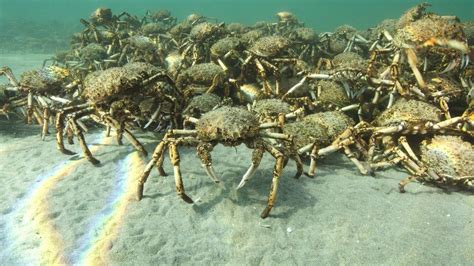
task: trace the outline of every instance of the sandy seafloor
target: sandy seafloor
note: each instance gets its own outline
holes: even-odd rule
[[[398,193],[397,184],[407,173],[394,169],[376,173],[376,177],[360,176],[349,160],[338,154],[332,155],[320,161],[316,179],[303,176],[298,180],[292,178],[295,168],[291,161],[285,169],[280,183],[277,203],[268,219],[262,220],[259,216],[265,205],[270,185],[274,161],[267,153],[256,175],[243,189],[236,191],[236,186],[250,164],[251,150],[241,146],[236,149],[218,145],[213,152],[214,165],[223,182],[216,186],[200,167],[200,162],[192,148],[181,148],[181,164],[186,193],[197,202],[191,206],[176,196],[172,171],[168,158],[164,161],[165,169],[170,175],[161,178],[154,169],[145,187],[145,198],[140,202],[134,201],[135,179],[143,168],[144,161],[127,142],[122,146],[117,146],[114,138],[105,138],[100,128],[88,133],[86,138],[94,154],[102,162],[97,168],[83,159],[78,143],[68,148],[78,152],[77,156],[66,156],[56,151],[54,135],[49,135],[45,141],[41,141],[39,127],[0,118],[0,265],[49,263],[133,265],[156,264],[311,264],[382,264],[403,265],[414,264],[461,265],[474,264],[474,196],[468,193],[444,191],[438,188],[415,183],[409,185],[405,194]],[[45,55],[0,55],[0,65],[10,65],[16,74],[30,68],[39,67]],[[150,133],[135,132],[151,154],[159,138]]]

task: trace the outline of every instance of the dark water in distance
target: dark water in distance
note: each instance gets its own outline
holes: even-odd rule
[[[344,24],[348,24],[360,30],[365,30],[376,25],[383,20],[389,18],[395,19],[400,17],[405,11],[422,2],[414,0],[245,0],[111,0],[104,1],[91,0],[0,0],[0,54],[17,53],[55,53],[69,48],[69,41],[73,33],[82,31],[84,26],[79,22],[80,18],[88,19],[91,13],[98,7],[109,7],[116,14],[126,11],[141,18],[149,10],[167,9],[180,21],[190,14],[195,13],[216,19],[227,23],[238,22],[247,25],[252,25],[258,21],[276,21],[275,14],[280,11],[289,11],[293,13],[307,26],[311,27],[318,33],[332,31],[337,27]],[[432,0],[429,11],[444,15],[456,15],[463,21],[474,20],[474,0]]]
[[[251,24],[261,20],[274,21],[274,14],[279,11],[286,10],[292,12],[309,26],[313,27],[317,31],[331,31],[336,27],[343,24],[349,24],[360,29],[365,29],[374,25],[386,18],[397,18],[407,9],[421,2],[412,0],[268,0],[183,0],[111,0],[105,1],[85,0],[0,0],[0,21],[7,19],[48,20],[58,20],[65,23],[79,23],[78,18],[87,18],[96,7],[110,7],[114,13],[125,11],[142,16],[149,9],[169,9],[173,15],[181,19],[193,12],[207,16],[217,18],[221,21],[230,22],[240,22],[246,24]],[[474,0],[434,0],[429,2],[433,5],[429,10],[444,15],[457,15],[462,21],[469,20],[474,20]]]

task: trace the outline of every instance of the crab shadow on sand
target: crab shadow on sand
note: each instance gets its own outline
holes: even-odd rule
[[[41,134],[41,126],[37,125],[33,125],[25,126],[25,123],[21,120],[16,119],[15,117],[8,120],[4,117],[0,117],[0,131],[2,135],[14,138],[22,138],[37,135],[39,140],[41,140],[40,136]]]
[[[227,153],[226,157],[221,154],[227,152],[222,149],[230,149],[219,145],[215,150],[213,155],[221,155],[214,158],[214,164],[217,174],[220,178],[221,182],[218,184],[213,183],[200,166],[182,175],[191,174],[202,180],[202,184],[186,187],[189,191],[206,190],[213,195],[202,202],[199,200],[191,206],[196,213],[203,214],[209,212],[222,202],[227,200],[240,207],[253,207],[259,210],[265,208],[272,178],[273,167],[275,162],[271,155],[265,154],[261,164],[254,177],[242,188],[238,190],[236,188],[241,178],[250,164],[251,150],[246,149],[244,152],[239,146],[239,153],[235,153],[236,158],[232,157],[231,153]],[[317,202],[318,199],[307,193],[305,186],[305,182],[312,182],[306,177],[301,175],[300,179],[293,179],[296,167],[291,161],[285,168],[280,179],[277,200],[273,211],[270,213],[270,217],[277,218],[285,218],[290,216],[297,211],[313,207]],[[194,149],[180,149],[182,156],[182,163],[194,160],[200,164],[200,162],[195,153]]]

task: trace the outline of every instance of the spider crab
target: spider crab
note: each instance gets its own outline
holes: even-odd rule
[[[329,81],[341,84],[350,102],[357,102],[348,106],[340,107],[347,111],[354,109],[358,109],[359,121],[365,121],[367,117],[371,117],[374,108],[380,99],[380,93],[384,91],[389,87],[393,87],[395,83],[391,80],[378,78],[374,78],[368,70],[368,62],[361,56],[353,52],[345,52],[335,56],[333,60],[322,60],[319,62],[315,72],[303,76],[303,78],[288,90],[282,97],[285,99],[290,98],[299,91],[313,87],[314,86],[303,86],[306,84],[316,82],[318,91],[317,96],[311,91],[305,92],[310,94],[313,101],[316,100],[315,104],[319,103],[317,99],[326,88],[331,88],[330,83],[320,81]],[[324,61],[327,66],[325,70],[320,69]],[[366,101],[367,97],[372,97],[371,103]]]
[[[447,185],[451,186],[455,186],[468,189],[474,189],[474,164],[471,162],[474,157],[474,147],[472,143],[464,140],[458,136],[450,136],[436,135],[432,138],[421,141],[420,154],[421,162],[438,174],[439,179],[431,179],[429,175],[416,175],[408,177],[400,182],[400,191],[405,192],[404,187],[410,182],[414,180],[433,183],[437,185],[443,186]]]
[[[311,161],[309,169],[306,174],[310,177],[315,176],[316,166],[316,159],[324,156],[339,150],[343,151],[345,155],[349,158],[363,175],[372,174],[372,170],[358,160],[354,148],[359,152],[366,155],[365,144],[356,134],[362,124],[355,125],[354,121],[351,118],[340,111],[328,111],[308,115],[296,122],[288,123],[283,126],[283,133],[287,134],[294,135],[294,139],[295,147],[299,155],[309,155]]]
[[[285,64],[295,64],[297,60],[290,51],[291,41],[285,37],[281,36],[267,36],[259,38],[248,50],[247,53],[249,54],[242,65],[241,81],[253,75],[247,75],[249,65],[253,63],[256,67],[252,69],[257,71],[258,75],[262,81],[263,85],[264,94],[269,95],[280,95],[280,85],[281,81],[280,72],[280,65]],[[273,91],[267,72],[271,73],[275,79],[275,88]]]
[[[417,137],[422,136],[426,139],[427,136],[434,135],[457,136],[463,136],[471,139],[474,135],[473,131],[465,131],[461,129],[463,124],[467,124],[472,125],[474,121],[468,117],[464,116],[455,117],[445,120],[441,119],[442,111],[434,105],[424,102],[416,100],[407,100],[401,97],[394,105],[383,112],[373,122],[374,126],[367,126],[359,132],[370,132],[370,137],[368,155],[368,161],[373,168],[388,167],[399,163],[411,173],[411,176],[405,179],[400,182],[400,191],[404,193],[404,186],[412,180],[429,180],[441,183],[445,182],[448,183],[453,180],[443,179],[433,166],[433,159],[427,159],[428,163],[424,162],[418,158],[416,154],[417,148],[412,148],[413,143],[417,143]],[[448,147],[443,144],[442,153],[449,157],[453,147]],[[378,154],[375,153],[377,147],[380,148]],[[426,140],[423,145],[426,147]],[[446,144],[446,140],[441,141]]]
[[[57,96],[62,96],[66,94],[66,82],[69,78],[69,70],[54,66],[48,68],[26,71],[22,74],[19,81],[18,81],[9,67],[4,67],[0,68],[0,76],[5,74],[11,86],[7,89],[17,91],[19,95],[15,99],[11,98],[12,104],[10,108],[26,106],[26,117],[28,125],[32,123],[34,117],[38,123],[43,126],[42,135],[43,140],[48,133],[49,118],[51,117],[51,111],[57,107],[57,104],[66,104],[72,101]]]
[[[170,11],[165,9],[160,9],[162,10],[151,10],[153,11],[148,10],[145,15],[144,20],[146,21],[150,20],[152,22],[157,23],[161,23],[169,27],[175,26],[177,22],[176,18],[172,16]]]
[[[63,108],[56,114],[57,149],[65,154],[74,154],[64,147],[63,133],[65,129],[71,144],[73,135],[76,135],[86,158],[95,165],[100,163],[90,152],[85,141],[82,130],[77,121],[80,117],[89,116],[100,123],[106,125],[108,129],[113,128],[117,131],[117,143],[122,144],[122,136],[126,137],[138,151],[146,155],[145,149],[133,135],[127,125],[132,120],[141,119],[141,107],[145,102],[149,105],[153,106],[156,110],[149,119],[153,121],[158,118],[170,120],[175,126],[178,105],[180,104],[181,96],[174,83],[166,74],[159,69],[147,63],[130,63],[122,67],[115,67],[105,70],[92,72],[85,78],[82,96],[86,103]]]
[[[273,29],[276,33],[281,34],[286,34],[294,28],[296,27],[300,27],[304,25],[304,23],[300,22],[299,21],[297,17],[292,13],[288,11],[280,11],[275,14],[277,21],[276,23],[272,23]]]
[[[205,62],[209,61],[210,57],[210,48],[215,41],[219,39],[225,32],[224,24],[217,24],[206,22],[202,22],[192,27],[192,28],[188,36],[180,47],[182,58],[187,59],[185,60],[191,59],[191,65],[198,63]],[[191,55],[191,58],[188,56]]]
[[[384,79],[390,76],[395,83],[395,87],[401,95],[412,94],[414,93],[423,96],[427,92],[427,85],[421,73],[431,71],[438,73],[446,73],[451,71],[458,67],[462,70],[466,68],[469,62],[468,55],[469,49],[462,25],[456,17],[442,16],[424,12],[429,5],[425,3],[417,6],[409,10],[399,19],[396,32],[393,37],[386,30],[381,34],[378,40],[374,42],[370,49],[371,53],[371,62],[369,68],[371,73],[376,62],[381,55],[388,54],[389,58],[381,59],[392,63],[380,73],[379,77]],[[403,68],[406,61],[418,85],[418,90],[412,86],[406,86],[402,85],[401,73],[404,73]],[[381,46],[384,38],[389,42]]]
[[[188,203],[193,203],[192,199],[186,195],[182,181],[180,167],[180,157],[177,146],[186,145],[196,146],[198,155],[206,172],[215,183],[219,182],[212,165],[211,152],[214,146],[220,143],[226,146],[234,147],[243,143],[248,147],[254,150],[252,156],[252,164],[242,179],[248,179],[254,174],[261,161],[264,152],[270,153],[276,160],[273,173],[272,183],[268,200],[267,206],[261,214],[261,218],[266,218],[269,214],[275,203],[278,185],[281,173],[284,167],[285,155],[264,139],[277,139],[288,142],[292,141],[292,136],[286,134],[264,131],[264,129],[275,128],[279,126],[277,122],[259,123],[258,117],[253,113],[243,108],[224,106],[206,113],[199,119],[193,118],[188,118],[189,122],[195,123],[195,130],[169,130],[163,139],[157,146],[150,161],[138,181],[137,192],[137,199],[142,200],[144,185],[154,165],[156,165],[161,176],[166,174],[162,167],[165,149],[169,149],[169,156],[173,165],[177,192],[178,196]]]

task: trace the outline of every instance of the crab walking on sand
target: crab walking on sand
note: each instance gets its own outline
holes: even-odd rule
[[[180,157],[177,146],[186,145],[196,146],[198,155],[206,172],[215,183],[220,182],[212,166],[211,152],[214,146],[220,143],[226,146],[234,147],[243,143],[248,147],[253,149],[252,160],[252,164],[242,179],[249,179],[255,172],[260,163],[264,152],[270,153],[276,160],[273,172],[273,177],[269,196],[267,206],[261,214],[261,218],[266,218],[269,214],[275,202],[279,180],[283,168],[286,155],[280,151],[265,139],[275,139],[287,142],[292,142],[293,137],[290,135],[264,131],[264,129],[280,127],[278,122],[259,123],[258,118],[255,114],[243,108],[224,106],[204,114],[200,119],[188,118],[196,126],[196,130],[169,130],[163,139],[157,146],[153,154],[152,160],[148,163],[143,173],[138,180],[137,189],[137,199],[142,200],[144,185],[154,165],[158,168],[160,175],[166,175],[162,167],[164,152],[168,148],[171,161],[173,165],[177,193],[186,203],[193,203],[192,199],[186,195],[182,181],[180,166]],[[302,172],[298,172],[295,177],[299,177]]]
[[[88,115],[100,123],[115,129],[117,133],[117,142],[122,145],[122,137],[125,136],[137,150],[146,155],[146,151],[140,142],[136,139],[127,125],[130,119],[141,119],[143,112],[140,108],[143,102],[151,100],[156,108],[156,113],[163,112],[162,104],[166,103],[171,106],[169,111],[170,121],[165,121],[176,125],[175,117],[180,100],[180,94],[172,80],[158,68],[146,63],[128,63],[123,67],[116,67],[101,71],[93,72],[86,77],[83,96],[88,102],[60,109],[56,115],[57,149],[65,154],[74,154],[64,147],[63,130],[68,134],[70,143],[72,140],[72,136],[76,135],[86,158],[93,164],[97,164],[101,162],[93,157],[87,146],[81,129],[77,123],[78,119]],[[158,115],[153,114],[151,120],[155,119]]]
[[[472,131],[464,131],[460,128],[465,124],[472,125],[473,121],[468,116],[459,116],[441,121],[442,111],[434,105],[416,100],[406,100],[401,98],[390,108],[381,113],[373,122],[373,126],[367,126],[361,131],[370,132],[370,140],[368,146],[368,161],[373,168],[389,167],[401,163],[412,175],[399,183],[400,192],[404,192],[404,186],[413,180],[429,181],[441,184],[461,184],[472,187],[472,178],[467,178],[464,183],[448,176],[467,176],[465,170],[446,171],[447,168],[459,168],[459,162],[472,160],[472,145],[455,136],[463,136],[467,138],[474,136]],[[411,139],[415,136],[423,136],[425,140],[419,147],[412,148]],[[459,154],[454,151],[453,144],[448,144],[449,140],[453,143],[458,143],[459,149],[465,150],[464,154]],[[418,159],[417,152],[421,148],[422,160]],[[433,139],[428,138],[428,134],[436,134]],[[445,164],[441,168],[435,164]],[[470,168],[466,165],[465,169]],[[443,137],[436,135],[445,135]]]

